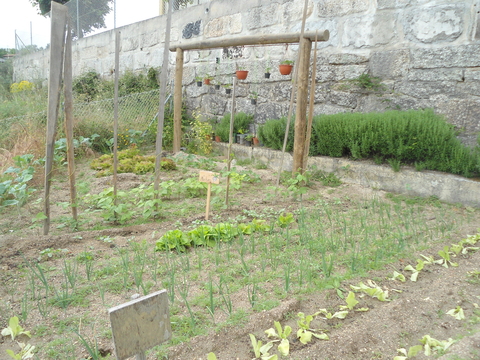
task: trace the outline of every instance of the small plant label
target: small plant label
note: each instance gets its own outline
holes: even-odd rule
[[[199,174],[199,181],[211,184],[219,184],[220,182],[220,177],[218,173],[216,173],[209,171],[200,171]]]
[[[206,210],[205,220],[209,219],[210,206],[211,188],[211,184],[219,184],[220,182],[220,174],[209,171],[200,171],[199,174],[199,181],[202,182],[208,183],[207,193]]]
[[[137,358],[144,356],[145,351],[170,339],[171,337],[171,327],[169,315],[168,299],[166,290],[162,290],[109,309],[110,320],[115,347],[116,356],[118,360],[122,360],[137,355]]]

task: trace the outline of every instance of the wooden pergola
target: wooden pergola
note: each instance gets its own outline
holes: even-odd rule
[[[310,61],[312,45],[313,41],[329,41],[329,30],[314,32],[304,32],[303,36],[299,33],[271,34],[244,36],[232,38],[218,39],[198,41],[188,41],[172,44],[169,48],[171,52],[176,52],[176,62],[174,96],[174,128],[173,151],[177,153],[180,149],[181,138],[182,84],[184,61],[184,52],[191,50],[200,50],[240,46],[268,45],[290,43],[299,43],[299,55],[297,65],[297,90],[298,92],[295,125],[294,151],[293,158],[293,171],[303,171],[305,168],[305,145],[307,130],[307,110],[308,84]]]

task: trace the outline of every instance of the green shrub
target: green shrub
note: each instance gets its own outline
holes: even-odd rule
[[[260,141],[266,146],[273,149],[279,150],[283,149],[284,138],[286,130],[287,119],[288,118],[284,117],[280,119],[270,120],[265,123],[266,124],[260,126],[258,132],[258,136]],[[293,151],[294,135],[294,121],[292,116],[292,118],[289,129],[289,134],[287,142],[286,151]]]
[[[240,133],[248,133],[250,125],[253,121],[253,115],[248,114],[242,112],[235,114],[233,128],[233,134]],[[231,115],[227,113],[220,121],[216,126],[215,134],[220,137],[223,142],[229,142],[230,121]]]
[[[309,154],[313,156],[350,157],[354,159],[374,159],[376,163],[386,162],[395,164],[395,168],[399,168],[401,164],[413,165],[417,164],[417,168],[441,171],[468,176],[479,172],[479,152],[463,145],[457,138],[453,125],[447,123],[443,117],[435,114],[430,108],[426,110],[392,111],[381,113],[346,113],[315,116],[312,128],[312,136]],[[286,119],[267,121],[259,130],[259,139],[268,147],[275,149],[282,149],[285,130]],[[286,150],[291,150],[293,146],[294,130],[292,125]]]

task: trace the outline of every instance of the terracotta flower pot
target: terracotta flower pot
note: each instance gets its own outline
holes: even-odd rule
[[[280,65],[279,66],[279,70],[282,75],[289,75],[291,73],[293,66],[294,65],[282,64]]]
[[[217,142],[221,142],[221,140],[220,136],[216,135],[215,137],[215,141]]]
[[[246,79],[248,75],[248,71],[241,70],[237,70],[239,71],[236,71],[236,75],[237,79],[241,80],[245,80]]]
[[[259,143],[259,139],[257,137],[253,137],[252,140],[254,145],[258,145]]]
[[[204,84],[206,85],[210,85],[210,79],[209,78],[205,78],[204,80]]]

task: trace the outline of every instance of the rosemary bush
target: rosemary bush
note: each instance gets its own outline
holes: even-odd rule
[[[430,108],[425,110],[391,111],[380,113],[344,113],[332,115],[321,115],[314,118],[310,151],[310,155],[315,156],[319,155],[337,157],[350,157],[354,159],[375,159],[376,163],[397,163],[414,165],[418,168],[441,171],[468,176],[478,173],[479,167],[479,154],[478,149],[472,149],[465,146],[457,139],[453,125],[447,123],[443,117],[435,114]],[[275,120],[268,120],[259,130],[260,140],[268,147],[275,149],[282,149],[285,130],[286,118]],[[291,125],[287,147],[288,152],[293,149],[294,129]]]

